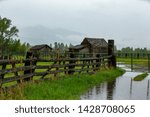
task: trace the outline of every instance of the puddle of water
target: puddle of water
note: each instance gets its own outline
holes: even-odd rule
[[[150,75],[145,79],[141,81],[133,81],[132,78],[141,73],[138,72],[127,72],[122,76],[117,78],[117,79],[112,82],[106,82],[99,84],[101,85],[96,86],[91,89],[85,94],[80,97],[82,101],[83,100],[149,100],[150,98]]]
[[[118,62],[117,65],[118,67],[122,68],[127,71],[129,72],[133,71],[131,72],[148,72],[148,67],[142,66],[133,65],[133,70],[131,70],[131,65],[130,64],[126,64],[122,62]]]

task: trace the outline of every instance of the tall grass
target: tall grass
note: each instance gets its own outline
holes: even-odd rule
[[[96,85],[101,83],[101,82],[113,80],[117,77],[123,74],[124,72],[123,70],[116,68],[118,69],[114,69],[104,70],[100,71],[92,75],[86,74],[82,74],[67,76],[60,77],[60,79],[58,80],[52,80],[35,83],[32,82],[23,84],[22,85],[12,89],[9,91],[5,92],[1,92],[0,99],[18,99],[37,100],[57,100],[80,99],[80,95],[81,95],[86,92],[89,88],[91,88]]]

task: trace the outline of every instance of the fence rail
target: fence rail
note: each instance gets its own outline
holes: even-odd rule
[[[63,58],[57,59],[59,58],[53,59],[39,59],[33,58],[22,60],[0,60],[0,87],[5,87],[5,84],[13,82],[15,82],[14,84],[20,83],[24,81],[27,81],[36,79],[38,76],[38,79],[44,79],[48,77],[49,78],[62,74],[66,75],[67,74],[73,74],[77,72],[80,73],[84,72],[86,73],[90,73],[100,69],[100,68],[104,67],[108,67],[108,63],[111,61],[111,57],[113,56],[102,56],[104,57],[100,57],[82,58]]]

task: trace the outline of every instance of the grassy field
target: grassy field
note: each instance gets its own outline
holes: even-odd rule
[[[14,88],[6,92],[2,91],[1,90],[0,99],[5,99],[16,100],[20,99],[33,100],[59,100],[80,99],[80,95],[81,95],[94,86],[101,83],[105,81],[109,81],[113,80],[117,77],[123,74],[125,72],[122,70],[117,68],[117,69],[104,70],[97,72],[94,74],[93,75],[85,74],[66,76],[61,77],[59,80],[52,80],[35,83],[31,82],[25,83]]]
[[[147,67],[148,65],[148,59],[133,59],[133,63],[134,65],[145,66]],[[131,58],[117,58],[117,62],[122,62],[126,64],[131,64]]]
[[[139,75],[138,75],[132,79],[135,81],[140,81],[144,79],[148,76],[148,73],[143,73]]]

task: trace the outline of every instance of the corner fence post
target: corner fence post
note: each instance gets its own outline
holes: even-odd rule
[[[114,40],[108,40],[108,56],[112,56],[108,59],[108,67],[112,67],[116,68],[116,56],[114,52]]]

